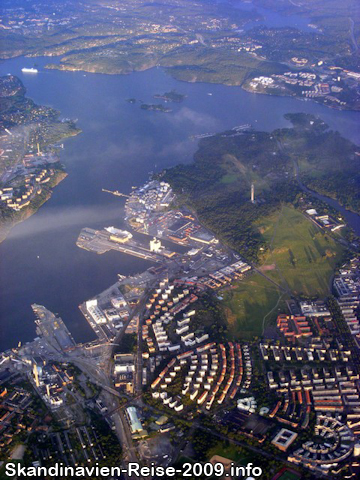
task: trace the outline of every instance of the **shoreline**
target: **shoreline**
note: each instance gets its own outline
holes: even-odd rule
[[[360,112],[360,108],[348,108],[335,105],[329,105],[323,102],[317,100],[316,97],[307,98],[309,97],[304,97],[294,94],[283,94],[285,95],[279,94],[269,93],[262,91],[254,91],[243,85],[239,86],[245,91],[252,94],[257,94],[270,96],[274,97],[293,98],[304,102],[311,101],[320,105],[337,111],[354,112]]]
[[[5,99],[0,114],[2,138],[1,160],[2,158],[1,172],[0,243],[5,240],[13,227],[35,214],[42,205],[51,198],[54,188],[67,176],[65,165],[60,162],[59,144],[68,138],[73,137],[81,133],[81,129],[77,128],[74,121],[67,119],[59,120],[60,112],[49,106],[36,104],[31,98],[26,95],[27,91],[25,86],[20,78],[14,75],[1,76],[1,95]],[[19,148],[18,137],[24,144],[23,148]]]
[[[100,75],[128,75],[139,72],[150,70],[153,68],[162,68],[166,74],[170,75],[173,79],[187,83],[206,83],[210,85],[221,85],[229,87],[240,87],[245,91],[252,94],[260,94],[274,97],[295,98],[301,101],[313,101],[319,105],[339,111],[360,112],[360,107],[356,108],[348,106],[343,107],[335,105],[330,105],[324,102],[319,101],[316,97],[305,97],[295,94],[279,94],[269,93],[262,91],[254,91],[246,86],[247,78],[242,82],[221,82],[209,80],[205,82],[201,80],[197,80],[197,76],[187,79],[179,78],[174,74],[172,72],[173,67],[169,67],[160,65],[152,65],[148,67],[130,71],[96,71],[96,69],[86,69],[86,67],[79,68],[72,66],[68,66],[60,63],[58,64],[48,64],[44,66],[44,69],[49,70],[55,70],[63,72],[81,72]]]
[[[23,212],[18,219],[11,222],[0,222],[0,244],[7,239],[8,235],[15,226],[25,221],[33,215],[37,213],[40,208],[52,197],[53,190],[68,176],[67,172],[59,170],[55,175],[55,183],[51,186],[51,190],[46,192],[46,194],[38,207],[35,207],[30,204]]]

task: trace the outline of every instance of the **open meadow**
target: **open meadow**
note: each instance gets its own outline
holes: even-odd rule
[[[270,247],[263,259],[261,268],[267,276],[289,291],[295,296],[318,297],[324,297],[330,293],[330,281],[336,267],[341,263],[343,256],[343,247],[307,218],[300,212],[288,206],[283,206],[281,210],[257,222],[261,234],[266,242]]]

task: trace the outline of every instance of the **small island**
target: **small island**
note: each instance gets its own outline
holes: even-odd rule
[[[178,92],[174,89],[169,92],[165,92],[164,94],[156,94],[155,93],[154,98],[164,100],[162,101],[169,102],[179,103],[183,102],[186,97],[186,95],[178,93]]]
[[[145,104],[145,103],[141,105],[141,109],[151,111],[157,111],[165,113],[170,113],[172,110],[163,106],[162,104]]]

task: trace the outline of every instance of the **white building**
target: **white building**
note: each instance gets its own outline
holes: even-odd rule
[[[107,320],[101,309],[98,307],[98,303],[96,299],[92,300],[90,300],[86,302],[86,308],[89,314],[95,322],[97,324],[102,324],[107,323]]]

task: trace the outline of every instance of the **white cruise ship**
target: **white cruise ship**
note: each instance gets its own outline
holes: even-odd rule
[[[23,69],[22,67],[22,72],[25,73],[38,73],[38,70],[35,68],[30,68],[24,67]]]

